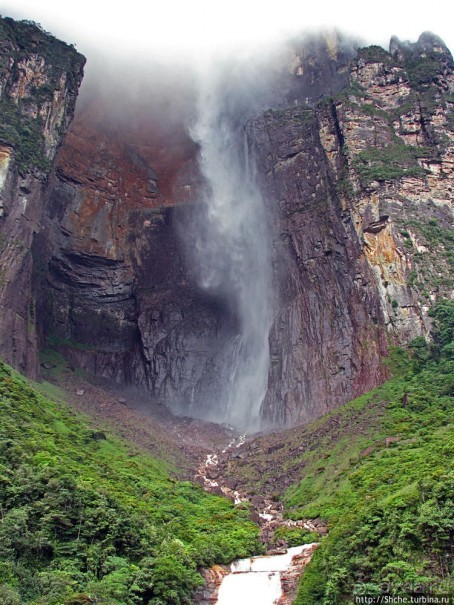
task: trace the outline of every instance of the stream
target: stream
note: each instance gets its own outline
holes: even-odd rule
[[[217,605],[290,605],[294,599],[299,578],[305,565],[311,560],[312,555],[319,542],[286,548],[276,549],[265,555],[236,560],[227,569],[216,566],[205,572],[206,588],[204,596],[194,602],[200,605],[211,603]],[[198,468],[197,478],[202,480],[206,491],[221,493],[237,504],[250,501],[248,497],[238,489],[234,490],[222,485],[220,477],[210,478],[213,468],[218,466],[220,456],[227,455],[245,443],[246,435],[241,435],[230,442],[221,452],[208,454]],[[301,527],[310,531],[318,531],[317,527],[309,520],[296,521],[284,519],[282,505],[263,497],[259,507],[254,505],[258,516],[262,541],[267,542],[277,528],[282,526],[293,527]]]
[[[216,605],[274,605],[287,602],[283,589],[283,580],[288,582],[291,576],[298,576],[301,569],[300,563],[304,560],[304,565],[309,561],[316,544],[306,545],[288,548],[286,553],[278,555],[262,556],[237,560],[230,565],[230,573],[223,578],[218,594]]]

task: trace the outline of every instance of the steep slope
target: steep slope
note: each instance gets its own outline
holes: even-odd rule
[[[204,184],[199,171],[198,147],[187,135],[187,114],[191,114],[191,89],[183,89],[186,107],[174,107],[177,85],[173,84],[157,102],[153,92],[141,91],[139,104],[133,97],[119,108],[104,96],[84,99],[60,156],[53,188],[49,193],[47,222],[36,241],[35,254],[44,269],[36,275],[39,325],[43,326],[42,343],[49,337],[70,360],[72,365],[119,382],[140,385],[155,397],[172,404],[180,401],[183,408],[196,398],[206,397],[228,366],[228,342],[236,335],[237,319],[225,297],[201,291],[182,243],[181,233],[198,224],[197,218]],[[352,51],[332,55],[332,39],[324,45],[312,40],[313,49],[305,46],[290,78],[286,73],[287,103],[304,94],[319,95],[330,88],[340,88],[347,80],[346,65]],[[146,92],[153,99],[150,107],[146,102]],[[312,68],[304,70],[301,66],[303,61]],[[329,73],[332,81],[324,80]]]
[[[300,48],[265,111],[230,115],[262,190],[272,241],[273,283],[268,292],[273,304],[268,391],[261,410],[264,428],[299,424],[338,408],[312,425],[259,438],[243,447],[217,468],[232,488],[240,487],[258,498],[283,499],[289,516],[322,518],[330,530],[301,585],[298,602],[307,605],[348,602],[352,595],[426,587],[447,590],[452,504],[450,497],[452,358],[452,303],[445,302],[429,311],[433,302],[452,294],[453,109],[454,65],[449,51],[435,35],[425,33],[415,45],[392,40],[389,53],[375,46],[353,53],[334,36]],[[73,113],[84,57],[32,24],[0,21],[0,194],[0,353],[17,368],[33,377],[38,375],[37,343],[61,351],[73,367],[118,383],[138,386],[155,399],[181,408],[207,393],[222,372],[229,372],[228,345],[238,334],[238,319],[228,297],[201,289],[185,254],[180,231],[197,224],[204,182],[199,170],[199,148],[186,132],[192,89],[173,108],[171,119],[160,121],[174,96],[163,94],[161,109],[152,116],[123,101],[113,108],[103,99],[85,99],[65,145],[52,166]],[[0,368],[1,436],[0,600],[13,605],[81,605],[95,598],[101,603],[188,603],[200,579],[197,568],[261,550],[247,512],[173,477],[173,467],[93,428],[63,405],[47,400],[4,364]],[[391,344],[403,344],[415,337],[411,344],[412,363],[399,349],[384,363]],[[300,529],[283,528],[276,539],[293,543],[304,537]],[[344,402],[384,382],[390,370],[396,376],[377,390],[339,408]],[[226,90],[226,106],[233,107],[236,90]],[[434,345],[424,342],[434,321]]]
[[[427,312],[432,300],[452,293],[452,228],[454,131],[452,121],[454,80],[452,55],[437,37],[426,33],[413,45],[401,45],[393,38],[390,54],[378,47],[360,49],[350,68],[350,85],[339,94],[318,104],[268,112],[249,126],[273,222],[276,226],[274,250],[278,290],[277,311],[271,340],[272,364],[263,415],[275,424],[293,424],[310,419],[381,383],[387,372],[380,362],[387,349],[387,342],[404,343],[420,334],[427,335],[429,327]]]
[[[35,329],[35,299],[30,291],[33,262],[30,250],[34,235],[40,228],[48,177],[54,158],[72,118],[85,59],[71,47],[56,39],[33,24],[6,19],[0,19],[0,275],[0,352],[6,360],[22,371],[32,376],[38,376],[37,339]]]
[[[105,605],[121,605],[155,603],[182,604],[191,602],[192,591],[202,582],[196,568],[259,552],[261,547],[257,540],[257,527],[250,522],[248,510],[235,509],[229,500],[205,494],[201,487],[174,479],[176,469],[127,442],[116,439],[88,424],[87,419],[75,413],[63,403],[51,401],[37,392],[3,362],[0,366],[0,405],[2,420],[0,431],[0,499],[2,515],[0,526],[0,602],[11,605],[82,605],[94,602]]]
[[[451,301],[440,303],[430,312],[435,322],[434,343],[431,348],[421,337],[411,343],[411,361],[402,349],[395,349],[388,361],[394,377],[379,388],[341,407],[307,426],[261,437],[243,446],[218,469],[225,482],[248,493],[284,501],[287,516],[294,519],[320,518],[328,524],[328,532],[302,579],[297,604],[308,605],[348,603],[355,602],[355,596],[395,594],[451,593],[453,521],[452,482],[453,442],[452,425],[454,305]],[[300,539],[300,530],[290,528],[279,536],[290,542]]]
[[[260,65],[246,92],[228,73],[220,73],[225,108],[216,123],[227,120],[233,139],[238,136],[265,201],[271,249],[267,307],[273,315],[269,339],[261,340],[269,350],[268,390],[259,413],[263,427],[288,426],[308,421],[383,382],[388,374],[381,361],[391,343],[403,343],[430,330],[429,303],[449,293],[452,253],[453,61],[448,49],[435,35],[424,33],[415,45],[392,39],[389,53],[376,46],[356,51],[353,43],[338,36],[310,37],[295,45],[278,73],[264,72]],[[73,50],[33,26],[4,21],[2,98],[11,110],[4,112],[4,175],[3,252],[1,349],[6,359],[23,372],[37,376],[37,346],[58,348],[73,366],[124,385],[135,385],[179,412],[203,410],[207,401],[215,418],[222,385],[234,375],[233,343],[239,339],[241,318],[227,291],[202,289],[184,232],[203,227],[199,220],[206,183],[200,172],[200,149],[187,133],[193,116],[196,91],[191,74],[167,80],[157,70],[154,90],[122,84],[129,92],[102,90],[85,94],[54,171],[49,167],[73,112],[83,59]]]
[[[0,405],[2,409],[0,495],[3,520],[0,527],[0,597],[5,604],[82,605],[94,599],[105,605],[136,603],[190,603],[191,593],[200,581],[196,567],[222,562],[260,550],[256,530],[243,507],[235,508],[227,500],[204,494],[201,488],[172,479],[172,468],[126,442],[115,439],[92,426],[61,403],[52,402],[35,391],[17,374],[4,365],[0,369]],[[285,487],[284,501],[289,515],[295,519],[320,518],[328,522],[329,533],[303,577],[297,602],[306,604],[351,602],[352,595],[427,591],[448,592],[449,548],[453,514],[448,470],[452,461],[452,404],[454,304],[442,302],[432,313],[436,327],[432,349],[421,338],[412,342],[413,360],[410,366],[405,352],[397,350],[391,360],[396,377],[375,391],[344,406],[308,426],[261,437],[236,449],[216,471],[255,502],[254,494],[278,501]],[[289,528],[280,528],[278,540],[293,543],[307,539],[304,530]]]
[[[401,344],[429,330],[427,311],[431,301],[448,293],[452,245],[452,109],[453,63],[449,51],[436,36],[424,33],[415,45],[402,44],[393,38],[390,53],[376,47],[362,49],[354,61],[339,39],[321,41],[318,50],[303,44],[277,103],[280,107],[250,121],[247,127],[249,146],[266,201],[273,246],[274,294],[274,320],[270,338],[271,361],[262,416],[265,426],[290,425],[307,421],[385,381],[387,371],[381,362],[390,341]],[[79,115],[59,159],[58,171],[48,198],[47,222],[37,241],[36,256],[49,262],[37,276],[36,291],[46,290],[46,296],[37,295],[43,345],[49,336],[74,365],[121,383],[142,385],[153,397],[185,409],[194,398],[203,398],[229,366],[228,345],[239,328],[227,298],[200,290],[181,243],[181,231],[197,225],[197,212],[203,186],[197,163],[197,148],[186,133],[182,107],[168,129],[138,111],[125,130],[92,102]],[[103,153],[95,151],[100,140]]]

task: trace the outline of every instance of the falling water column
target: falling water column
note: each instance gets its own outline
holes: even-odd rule
[[[271,245],[264,204],[253,170],[254,162],[249,156],[244,124],[246,119],[244,99],[226,91],[225,82],[216,73],[202,79],[198,102],[198,116],[190,134],[200,147],[200,167],[207,184],[204,195],[204,208],[192,243],[193,255],[199,286],[206,291],[220,295],[226,300],[236,319],[238,327],[237,334],[231,339],[223,356],[225,367],[217,391],[223,394],[220,400],[213,401],[205,416],[247,430],[260,429],[260,409],[267,390],[269,362],[269,335],[272,319]]]

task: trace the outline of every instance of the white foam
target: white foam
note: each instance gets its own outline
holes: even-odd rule
[[[281,591],[280,574],[271,572],[258,573],[232,574],[225,577],[222,582],[219,592],[217,605],[274,605],[281,595]]]
[[[241,559],[231,563],[231,573],[223,579],[219,592],[216,605],[275,605],[282,594],[281,581],[281,574],[289,568],[294,557],[312,549],[313,543],[289,548],[285,554]]]

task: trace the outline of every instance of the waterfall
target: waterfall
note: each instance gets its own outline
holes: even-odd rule
[[[237,327],[222,356],[223,367],[216,390],[217,395],[204,412],[204,417],[249,430],[260,429],[260,410],[267,389],[269,361],[269,346],[268,339],[272,321],[271,248],[269,232],[263,200],[255,176],[255,164],[249,150],[245,124],[254,103],[238,94],[229,94],[229,80],[214,71],[201,79],[197,107],[197,116],[190,134],[200,149],[200,168],[206,182],[203,200],[203,211],[197,216],[197,225],[191,241],[191,254],[200,288],[220,296],[226,301]]]
[[[296,589],[296,584],[290,588],[290,576],[299,577],[304,567],[310,560],[314,550],[319,545],[315,543],[289,548],[285,554],[260,556],[253,558],[247,558],[236,561],[231,564],[230,574],[224,577],[221,584],[216,605],[276,605],[283,594],[283,585],[287,584],[287,593],[292,592]],[[282,582],[285,575],[290,570],[294,571],[287,578],[287,582]]]
[[[216,605],[272,605],[276,604],[282,593],[280,574],[272,571],[272,572],[233,574],[226,576],[222,582],[218,600]]]

